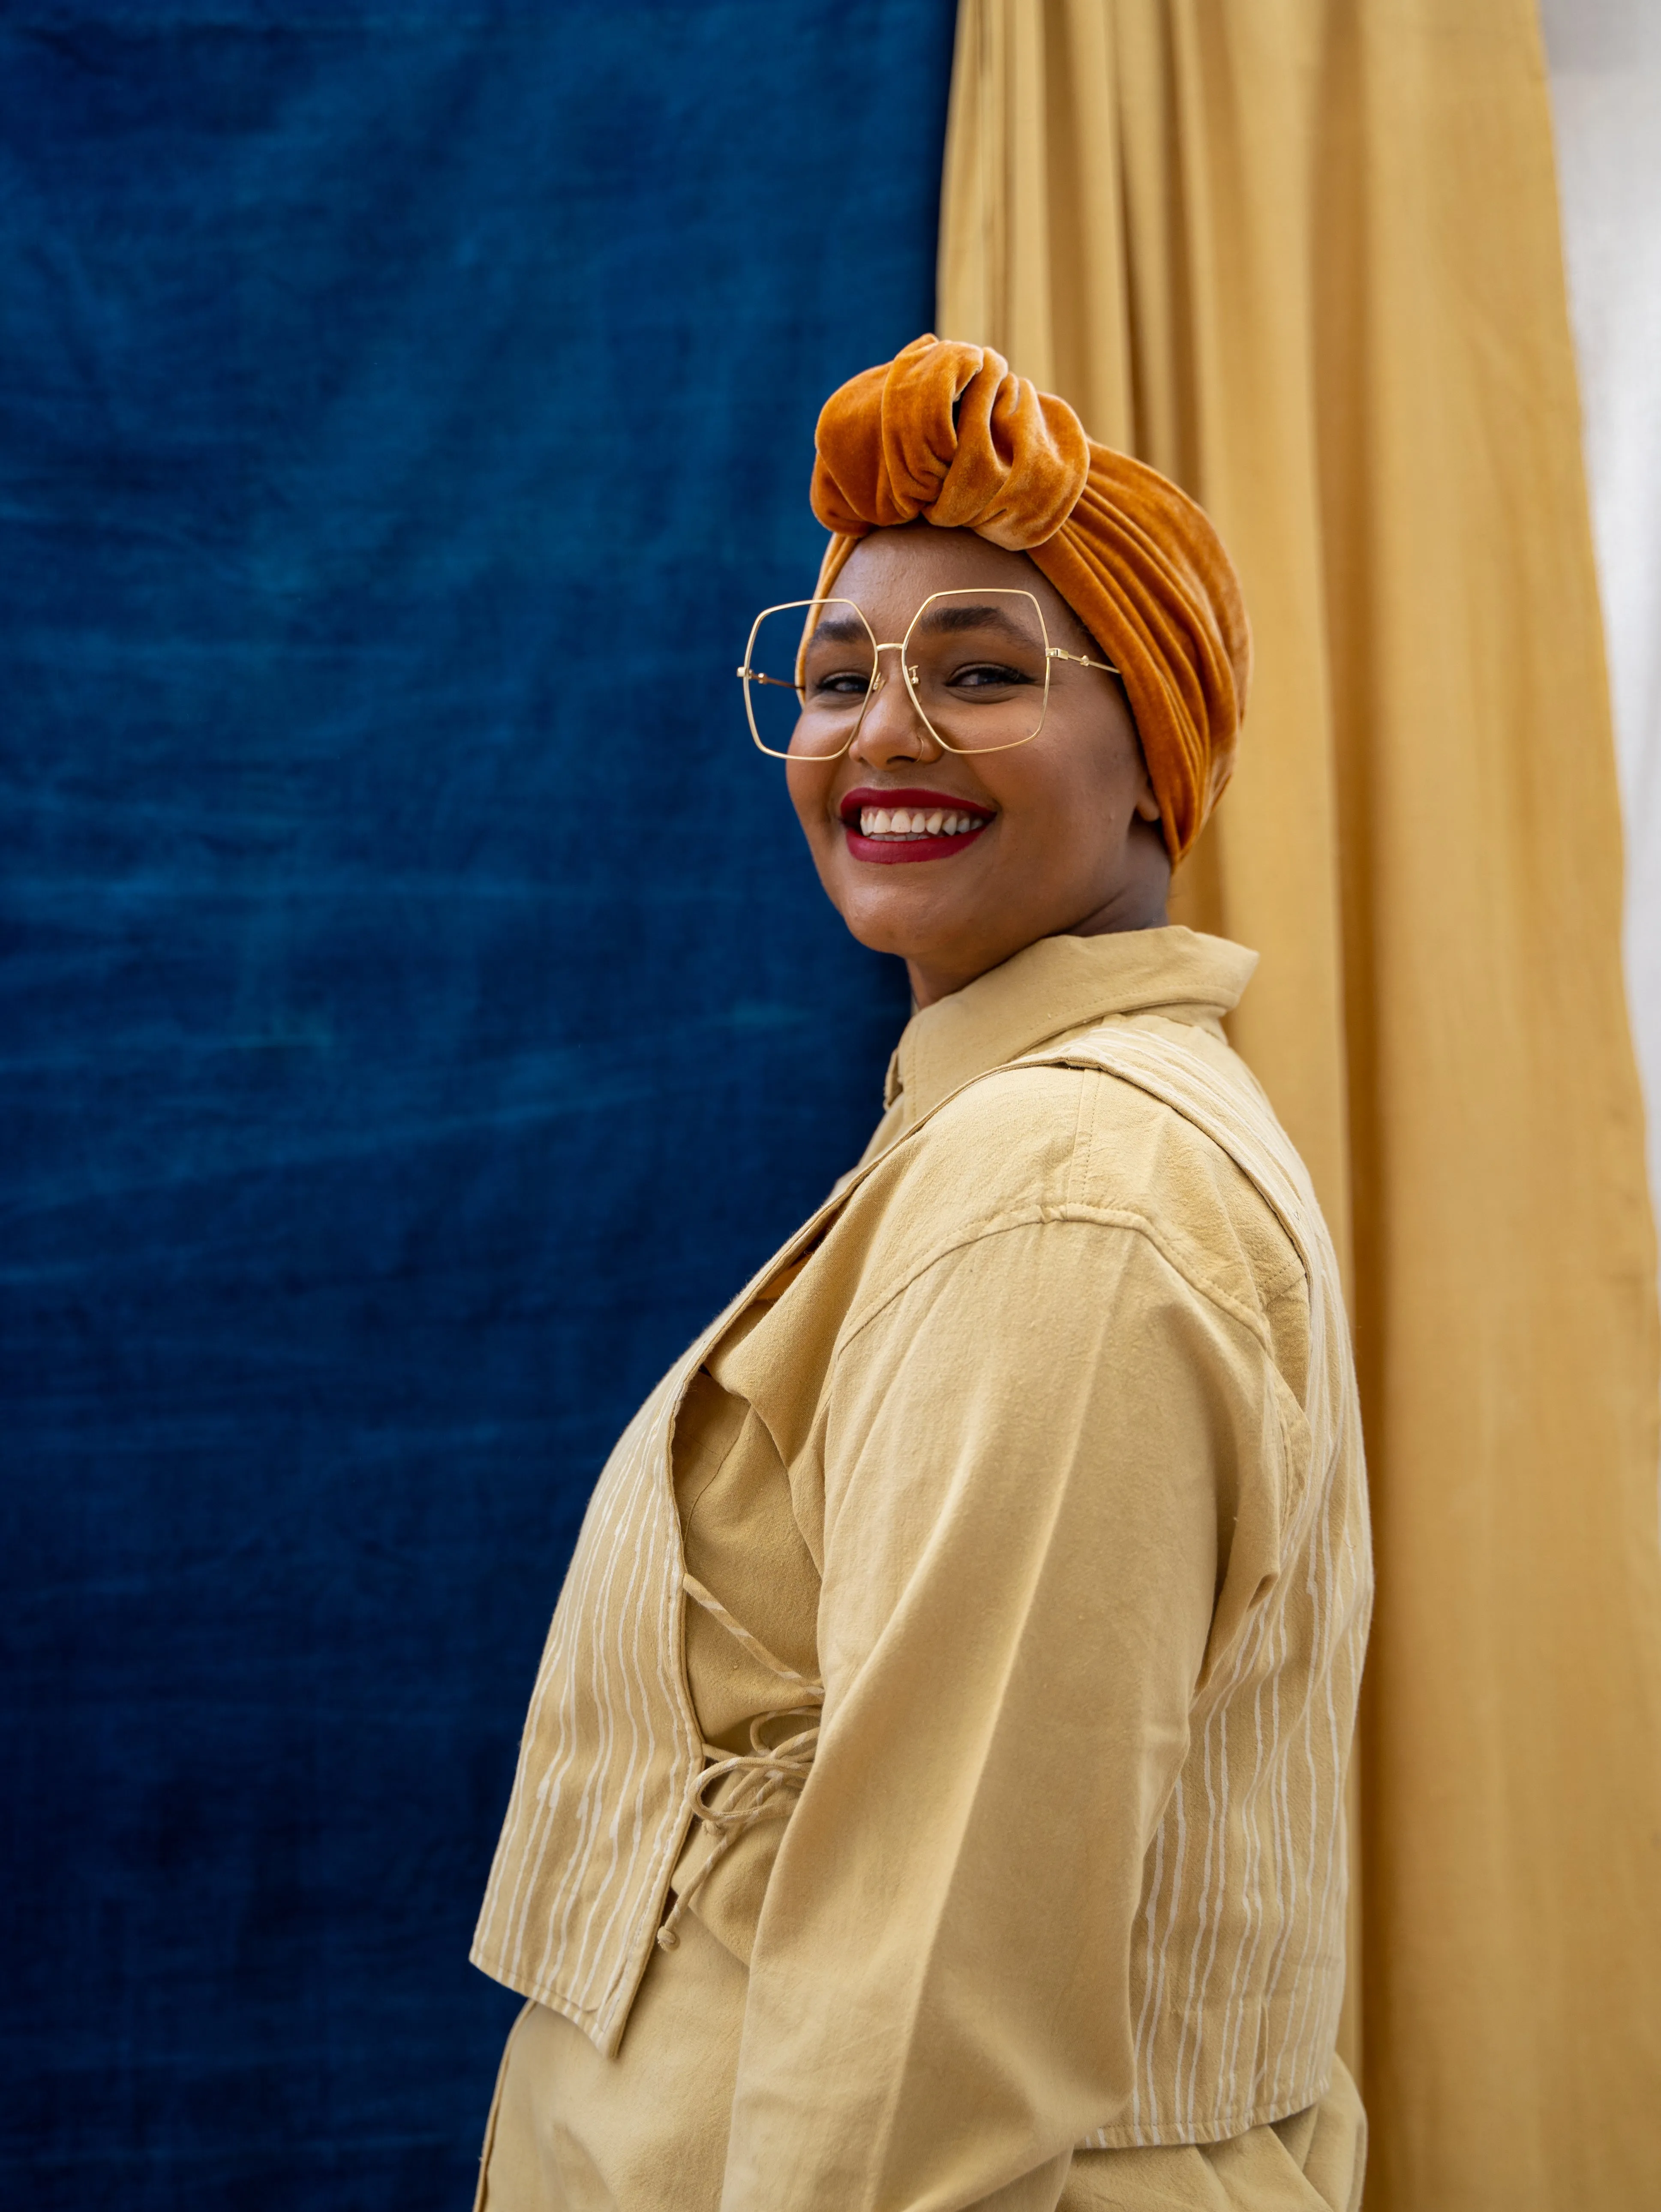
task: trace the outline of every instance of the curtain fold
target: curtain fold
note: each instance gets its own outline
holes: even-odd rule
[[[1360,1942],[1348,2043],[1363,2058],[1373,2131],[1372,2212],[1649,2211],[1661,2187],[1661,1568],[1654,1523],[1658,1338],[1642,1121],[1621,981],[1621,828],[1563,282],[1545,75],[1529,0],[961,0],[941,219],[939,330],[990,344],[1077,406],[1090,430],[1165,469],[1213,512],[1243,571],[1258,665],[1235,784],[1182,874],[1175,914],[1257,946],[1264,960],[1233,1030],[1309,1162],[1350,1272],[1374,1486],[1380,1591],[1361,1745]]]

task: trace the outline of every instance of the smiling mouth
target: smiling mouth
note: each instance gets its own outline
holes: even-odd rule
[[[864,787],[845,794],[838,809],[851,858],[867,862],[922,861],[946,858],[968,848],[995,817],[995,811],[928,790],[885,790]]]

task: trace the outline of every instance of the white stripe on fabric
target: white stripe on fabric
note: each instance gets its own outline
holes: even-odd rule
[[[1128,2124],[1107,2124],[1084,2138],[1091,2145],[1218,2138],[1250,2123],[1244,2107],[1291,2109],[1319,2095],[1342,1996],[1343,1882],[1342,1778],[1366,1616],[1359,1438],[1335,1262],[1305,1172],[1271,1115],[1241,1084],[1227,1083],[1204,1059],[1167,1039],[1115,1024],[1055,1055],[1136,1083],[1193,1121],[1236,1162],[1277,1213],[1304,1265],[1309,1292],[1309,1480],[1287,1502],[1282,1570],[1256,1620],[1242,1624],[1226,1683],[1207,1711],[1152,1848],[1140,1990],[1133,1986],[1134,2074]],[[1189,1791],[1205,1799],[1205,1833],[1189,1828]],[[1249,2054],[1253,2081],[1245,2096],[1238,2076]],[[1342,1480],[1355,1495],[1335,1495]]]

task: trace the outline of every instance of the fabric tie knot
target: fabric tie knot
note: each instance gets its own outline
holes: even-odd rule
[[[856,376],[831,397],[819,416],[812,498],[814,512],[827,529],[850,536],[923,518],[937,526],[968,528],[1008,550],[1023,550],[1052,537],[1076,506],[1089,472],[1089,441],[1072,407],[1011,372],[1003,357],[991,349],[923,336],[909,345],[892,361]]]
[[[684,1884],[655,1937],[660,1948],[671,1952],[680,1945],[679,1921],[730,1849],[763,1820],[788,1819],[812,1766],[819,1736],[818,1714],[824,1701],[824,1684],[780,1661],[693,1574],[683,1572],[684,1592],[709,1614],[769,1672],[801,1692],[800,1704],[757,1716],[749,1724],[750,1753],[723,1756],[706,1746],[707,1763],[693,1789],[689,1809],[707,1836],[715,1838],[715,1848]],[[768,1741],[768,1729],[775,1722],[800,1720],[807,1723],[777,1745]],[[720,1793],[722,1802],[712,1802],[710,1791]]]

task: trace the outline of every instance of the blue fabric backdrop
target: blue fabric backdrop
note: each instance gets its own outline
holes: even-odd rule
[[[5,1782],[11,1847],[0,2197],[35,2208],[462,2208],[511,2000],[465,1962],[535,1658],[587,1493],[614,1433],[661,1367],[857,1152],[905,1004],[898,970],[853,946],[820,901],[775,771],[746,748],[733,670],[753,606],[806,589],[822,540],[804,502],[818,402],[928,324],[952,0],[742,0],[652,5],[15,6],[0,24],[0,397],[4,867]]]

